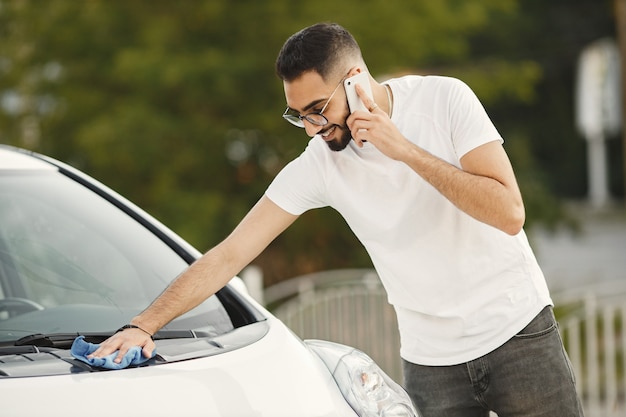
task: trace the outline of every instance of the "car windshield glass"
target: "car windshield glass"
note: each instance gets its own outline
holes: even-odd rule
[[[28,334],[38,333],[105,332],[115,330],[145,308],[187,264],[178,254],[142,225],[99,195],[57,172],[35,172],[21,173],[14,171],[0,176],[0,341],[15,340]],[[201,305],[168,325],[166,329],[196,329],[218,334],[232,330],[232,325],[227,313],[217,297],[213,296]]]

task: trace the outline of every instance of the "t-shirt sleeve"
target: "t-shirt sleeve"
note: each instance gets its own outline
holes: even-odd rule
[[[328,205],[325,201],[325,181],[323,156],[316,147],[315,141],[321,141],[317,138],[313,138],[303,153],[288,164],[280,171],[269,186],[265,193],[267,197],[284,210],[294,215],[299,215],[310,209],[320,208]]]
[[[452,140],[458,157],[460,158],[468,152],[475,148],[488,142],[497,141],[503,144],[503,139],[490,119],[478,98],[468,85],[459,80],[454,80],[450,92],[450,114],[449,112]]]

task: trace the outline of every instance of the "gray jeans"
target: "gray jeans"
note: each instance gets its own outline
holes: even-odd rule
[[[424,417],[487,417],[492,410],[500,417],[530,416],[568,417],[583,416],[582,406],[575,390],[575,377],[563,345],[551,307],[546,307],[528,326],[498,349],[478,359],[462,364],[450,366],[423,366],[403,361],[405,388]]]

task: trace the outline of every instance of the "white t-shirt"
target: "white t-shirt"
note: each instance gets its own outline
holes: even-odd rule
[[[266,192],[267,197],[288,212],[298,215],[310,209],[329,206],[338,211],[367,250],[387,292],[389,301],[396,310],[401,338],[401,356],[409,362],[426,365],[451,365],[475,359],[496,349],[526,326],[551,301],[545,280],[523,231],[514,237],[476,220],[460,210],[405,164],[388,158],[368,142],[360,149],[352,141],[344,151],[332,152],[321,138],[314,137],[300,156],[292,161],[279,173]],[[502,140],[474,93],[462,82],[453,78],[433,76],[408,76],[386,82],[393,90],[394,106],[392,120],[407,139],[458,168],[463,154],[485,143]]]

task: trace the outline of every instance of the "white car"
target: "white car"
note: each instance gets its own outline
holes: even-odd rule
[[[75,338],[82,334],[89,343],[99,344],[149,304],[170,281],[201,254],[131,202],[77,170],[45,156],[7,146],[0,146],[0,413],[3,417],[26,416],[227,416],[232,417],[419,416],[406,393],[367,356],[351,347],[324,341],[301,341],[279,320],[248,296],[238,278],[192,311],[171,322],[154,336],[158,355],[142,364],[117,371],[93,367],[72,357],[70,347]]]

